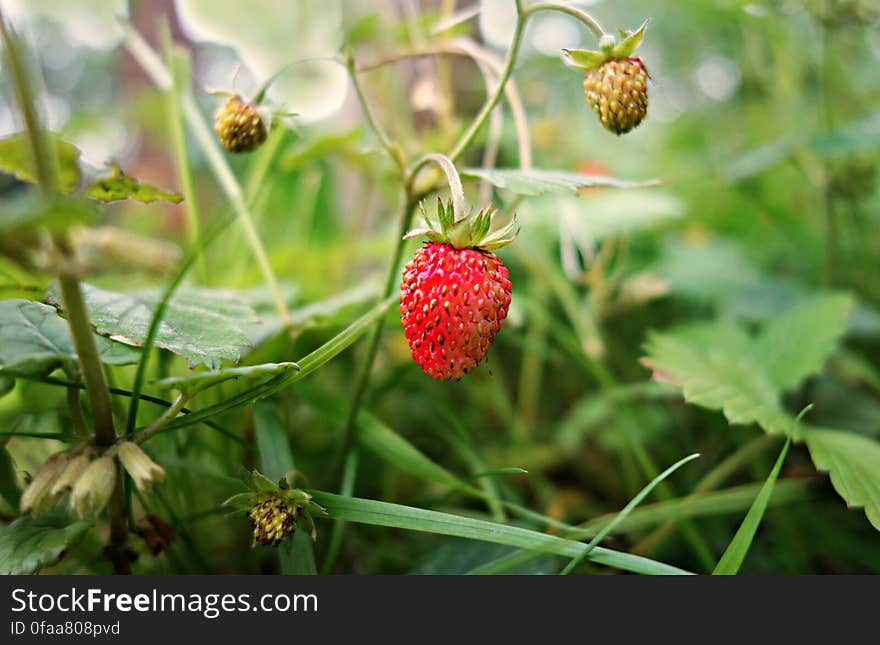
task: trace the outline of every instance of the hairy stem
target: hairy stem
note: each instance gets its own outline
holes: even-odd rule
[[[116,436],[106,375],[99,357],[78,277],[72,267],[72,253],[66,235],[58,233],[52,237],[64,267],[58,277],[62,298],[85,386],[94,425],[96,445],[107,448],[114,443]],[[33,92],[19,44],[7,27],[4,16],[0,13],[0,32],[5,48],[20,109],[26,126],[39,185],[44,192],[51,195],[58,191],[60,184],[57,156],[54,140],[50,146],[40,124]],[[120,474],[117,467],[117,483],[108,508],[111,532],[108,556],[113,565],[114,572],[122,574],[130,573],[130,564],[124,550],[128,531],[125,509],[124,492]]]

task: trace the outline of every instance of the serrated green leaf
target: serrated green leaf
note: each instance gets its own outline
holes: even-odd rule
[[[664,334],[652,333],[646,345],[648,355],[642,362],[653,371],[656,380],[675,384],[682,388],[687,401],[711,409],[722,410],[730,423],[747,424],[755,422],[770,433],[791,431],[793,419],[781,409],[776,391],[762,367],[752,355],[750,341],[746,333],[731,324],[718,322],[686,326]]]
[[[826,429],[804,428],[802,434],[817,469],[828,472],[833,486],[849,507],[863,507],[869,522],[880,532],[880,445],[877,441],[855,433]]]
[[[844,332],[848,315],[852,307],[852,299],[847,295],[836,294],[816,296],[794,306],[768,323],[755,340],[753,355],[764,367],[772,385],[781,389],[795,386],[807,376],[819,370]]]
[[[204,371],[177,377],[172,377],[155,381],[155,385],[166,388],[173,388],[191,395],[225,381],[236,379],[242,379],[246,380],[272,376],[291,370],[299,370],[299,366],[291,361],[281,363],[270,363],[241,367]]]
[[[13,175],[22,181],[33,183],[36,179],[33,163],[30,142],[26,133],[18,133],[0,140],[0,170]],[[80,179],[80,171],[79,162],[80,152],[75,146],[62,140],[54,133],[46,133],[50,145],[54,141],[56,147],[59,169],[60,188],[63,193],[71,192],[78,186]]]
[[[28,376],[45,376],[64,363],[77,361],[77,356],[67,322],[62,318],[54,307],[40,303],[21,299],[0,300],[0,364],[6,374]],[[99,336],[95,338],[100,359],[105,363],[113,365],[123,365],[137,363],[140,353],[125,345]]]
[[[739,528],[713,571],[713,575],[734,575],[739,571],[765,513],[777,479],[790,446],[791,440],[789,437],[786,441],[770,474],[760,490]]]
[[[309,491],[313,496],[314,500],[325,508],[332,519],[448,535],[501,544],[574,558],[586,549],[586,545],[559,537],[513,526],[424,509],[365,499],[348,497],[320,491]],[[587,558],[597,563],[637,573],[660,575],[689,574],[687,571],[649,559],[596,546]]]
[[[487,181],[494,186],[519,194],[533,196],[548,193],[567,193],[577,195],[581,189],[602,187],[607,188],[640,188],[659,184],[658,180],[638,181],[628,181],[602,175],[589,175],[562,171],[534,169],[530,170],[466,168],[461,171],[462,178],[478,179]]]
[[[73,521],[70,515],[59,508],[36,518],[30,515],[20,517],[0,531],[0,575],[24,575],[36,573],[43,568],[56,564],[64,552],[77,542],[92,525],[91,521]]]
[[[237,362],[243,353],[252,347],[248,338],[241,328],[245,325],[256,321],[256,313],[232,291],[198,288],[181,288],[168,303],[165,315],[157,333],[155,345],[169,350],[187,359],[191,367],[202,363],[212,369],[219,369],[222,360]],[[149,289],[127,292],[112,292],[82,282],[83,293],[90,318],[99,333],[132,345],[142,345],[148,332],[153,312],[161,296],[161,290]],[[48,292],[49,301],[60,303],[56,284]]]
[[[118,165],[114,165],[112,176],[95,181],[86,191],[87,197],[106,203],[131,199],[143,203],[150,203],[161,200],[176,204],[183,202],[183,196],[177,193],[165,192],[149,184],[144,183],[122,172]]]

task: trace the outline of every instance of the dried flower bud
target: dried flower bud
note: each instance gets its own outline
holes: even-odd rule
[[[148,492],[152,487],[154,481],[163,482],[165,478],[165,470],[157,464],[135,443],[128,441],[122,441],[118,447],[118,458],[141,492]]]
[[[68,453],[56,453],[49,458],[35,475],[21,497],[20,502],[20,508],[22,513],[30,512],[36,516],[50,509],[57,501],[60,495],[53,493],[53,486],[68,464],[69,458]]]
[[[276,546],[295,531],[295,522],[298,511],[296,505],[289,503],[285,497],[269,493],[260,496],[255,506],[250,510],[249,515],[253,523],[253,532],[254,540],[263,545]]]
[[[91,462],[78,479],[72,490],[70,500],[70,506],[82,517],[88,514],[100,512],[109,501],[115,487],[117,474],[115,460],[111,457],[103,456]]]
[[[69,460],[60,476],[56,480],[51,490],[51,495],[61,495],[68,490],[72,489],[91,461],[90,454],[83,453]]]

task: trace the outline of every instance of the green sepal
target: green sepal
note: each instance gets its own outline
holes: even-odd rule
[[[600,51],[576,49],[563,49],[563,61],[567,66],[586,71],[597,68],[607,61],[612,59],[627,58],[638,48],[642,41],[649,19],[646,19],[642,25],[634,32],[630,33],[620,30],[622,41],[617,44]]]
[[[593,69],[597,68],[608,59],[606,53],[599,51],[575,49],[563,49],[563,61],[567,66],[587,71]]]
[[[220,506],[228,506],[232,507],[236,510],[243,511],[248,511],[256,504],[257,498],[257,494],[252,492],[247,492],[234,495],[223,502]]]
[[[646,19],[640,27],[634,32],[627,36],[617,45],[611,51],[613,58],[625,58],[630,56],[638,47],[641,43],[647,26],[650,19]]]

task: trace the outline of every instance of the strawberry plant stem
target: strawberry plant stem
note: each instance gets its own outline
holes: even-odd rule
[[[58,280],[70,330],[85,386],[94,427],[96,444],[101,447],[109,447],[115,442],[116,436],[106,375],[100,360],[78,277],[71,267],[73,263],[72,251],[66,234],[58,232],[52,238],[61,259],[62,269],[59,273]],[[60,184],[57,155],[54,142],[50,146],[40,124],[33,92],[19,44],[7,27],[4,16],[0,13],[0,35],[4,44],[16,94],[28,135],[39,185],[45,193],[52,194],[58,191]],[[117,482],[108,507],[110,526],[110,542],[107,552],[115,573],[130,574],[130,564],[125,553],[128,525],[125,513],[125,502],[121,476],[117,467]]]
[[[177,173],[183,192],[186,197],[183,205],[187,218],[187,230],[191,248],[196,248],[201,244],[199,207],[197,194],[184,129],[183,118],[180,107],[180,95],[189,90],[185,80],[189,78],[188,69],[189,59],[183,53],[175,51],[171,38],[170,29],[166,20],[162,25],[161,32],[168,67],[171,71],[172,82],[166,97],[166,115],[174,148]],[[197,258],[197,273],[202,284],[208,284],[208,274],[204,256]]]

